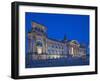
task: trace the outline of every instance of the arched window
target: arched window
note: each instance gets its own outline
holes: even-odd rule
[[[36,44],[36,46],[42,47],[43,46],[41,41],[37,41]]]
[[[39,28],[35,27],[35,30],[38,31],[38,29]]]

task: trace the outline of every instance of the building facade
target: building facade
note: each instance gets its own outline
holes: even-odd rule
[[[86,56],[86,47],[79,44],[77,40],[70,40],[70,41],[66,39],[65,35],[64,38],[64,39],[60,41],[58,40],[52,39],[48,37],[46,32],[47,30],[48,29],[44,26],[38,23],[34,22],[31,23],[32,28],[30,32],[28,32],[28,54],[31,54],[31,57],[34,59],[52,59],[67,58],[68,56],[75,57],[79,57]]]

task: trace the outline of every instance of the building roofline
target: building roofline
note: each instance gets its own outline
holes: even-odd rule
[[[47,37],[47,39],[57,42],[63,43],[64,42],[56,39],[55,39]]]
[[[32,26],[32,23],[35,23],[41,26],[47,30],[47,27],[44,25],[36,21],[33,21],[32,19],[31,24]]]

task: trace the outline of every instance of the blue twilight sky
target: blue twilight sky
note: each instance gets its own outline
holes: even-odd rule
[[[31,29],[31,22],[34,21],[35,21],[45,26],[46,28],[47,26],[47,33],[49,38],[57,39],[58,40],[62,40],[64,36],[65,35],[66,35],[68,40],[76,40],[80,43],[86,43],[84,44],[89,45],[89,15],[82,15],[76,14],[78,15],[72,14],[58,14],[44,13],[40,13],[26,12],[25,15],[25,19],[26,25],[25,23],[26,29],[26,35]]]

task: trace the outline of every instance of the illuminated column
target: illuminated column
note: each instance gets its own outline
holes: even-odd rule
[[[74,50],[72,46],[71,49],[71,54],[74,55]]]

